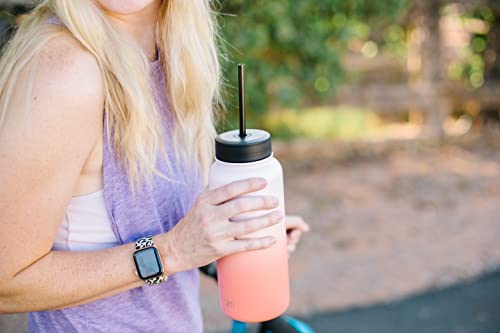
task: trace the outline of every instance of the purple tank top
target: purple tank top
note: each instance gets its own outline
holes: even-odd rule
[[[155,286],[143,286],[98,301],[60,310],[33,312],[29,313],[29,332],[107,332],[138,332],[197,333],[203,331],[201,312],[199,301],[199,277],[197,269],[172,274],[167,281]],[[169,231],[188,211],[203,188],[203,182],[200,176],[196,177],[195,171],[180,163],[173,163],[172,173],[168,171],[164,159],[160,156],[157,163],[157,168],[172,178],[181,181],[177,183],[169,182],[155,175],[151,187],[143,186],[143,190],[133,197],[125,172],[116,158],[112,148],[107,145],[106,117],[104,117],[104,144],[103,161],[104,199],[116,235],[121,243],[132,242],[141,237]],[[171,141],[173,118],[170,111],[165,86],[165,78],[160,59],[150,64],[151,87],[156,106],[163,116],[163,130],[165,141],[165,146],[170,158],[174,158]],[[48,23],[59,23],[53,19]]]

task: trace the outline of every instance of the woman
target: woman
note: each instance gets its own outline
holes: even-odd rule
[[[198,273],[196,269],[226,255],[269,247],[276,241],[272,238],[240,239],[245,235],[282,221],[283,217],[275,212],[240,223],[230,223],[228,219],[241,213],[278,207],[275,198],[268,196],[240,197],[266,186],[262,179],[245,179],[211,191],[206,188],[207,169],[213,158],[214,123],[218,117],[213,105],[219,104],[219,66],[215,41],[216,30],[208,0],[45,0],[25,19],[0,61],[0,210],[1,214],[0,309],[2,313],[29,312],[30,332],[105,332],[202,332],[202,322],[198,297]],[[289,245],[292,249],[307,226],[300,217],[288,218]]]

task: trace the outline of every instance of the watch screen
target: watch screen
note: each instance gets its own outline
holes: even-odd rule
[[[139,251],[134,254],[134,258],[139,276],[143,279],[147,279],[161,273],[161,268],[157,251],[155,248],[148,248],[143,250]]]

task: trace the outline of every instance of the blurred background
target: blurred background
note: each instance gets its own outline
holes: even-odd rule
[[[284,166],[287,214],[301,215],[312,227],[290,260],[292,302],[288,313],[306,320],[317,332],[386,332],[473,333],[500,332],[500,2],[496,0],[350,0],[284,0],[264,1],[233,0],[217,2],[225,78],[224,93],[226,116],[218,131],[236,128],[237,111],[237,62],[246,65],[246,90],[249,127],[264,128],[272,133],[275,154]],[[203,277],[201,296],[207,332],[227,332],[231,323],[219,309],[216,284]],[[26,1],[0,1],[0,27],[3,42],[12,31],[18,16],[30,8]],[[0,332],[22,332],[26,330],[24,315],[0,316]]]

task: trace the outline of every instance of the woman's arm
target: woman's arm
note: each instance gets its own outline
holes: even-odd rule
[[[135,276],[132,258],[133,243],[108,250],[84,253],[54,252],[51,248],[64,213],[76,186],[82,167],[102,132],[104,91],[101,73],[94,58],[69,36],[65,35],[52,40],[31,64],[37,62],[36,71],[24,70],[18,83],[14,88],[14,94],[0,132],[0,247],[0,312],[19,312],[62,307],[135,287],[143,283]],[[26,83],[33,79],[32,94],[27,94],[29,87]]]
[[[35,72],[24,70],[15,91],[7,116],[0,132],[0,218],[0,313],[8,313],[55,309],[73,306],[111,296],[145,284],[136,275],[132,255],[135,250],[135,244],[127,244],[100,251],[80,252],[50,251],[66,208],[77,184],[82,167],[102,132],[103,120],[104,88],[100,71],[94,58],[69,36],[64,35],[50,42],[32,63],[38,63]],[[170,251],[168,238],[165,234],[155,236],[154,240],[162,255]],[[176,267],[171,261],[171,256],[164,256],[165,274],[176,273]],[[30,79],[30,75],[34,75],[32,92],[28,101],[26,84]]]
[[[71,39],[54,40],[39,57],[39,65],[36,71],[30,108],[26,112],[18,106],[26,101],[25,87],[19,84],[0,136],[0,250],[0,313],[22,312],[66,308],[111,296],[144,284],[136,275],[132,257],[135,244],[125,244],[106,250],[83,252],[51,251],[53,242],[85,161],[102,132],[103,84],[96,61]],[[246,193],[257,191],[266,186],[265,180],[247,179],[228,184],[210,191],[206,188],[183,218],[171,231],[153,237],[164,263],[166,275],[199,267],[224,256],[244,251],[264,249],[277,242],[273,237],[245,239],[241,237],[280,222],[284,216],[278,211],[237,223],[229,222],[230,218],[245,212],[273,209],[279,205],[278,199],[263,195],[241,196]]]

